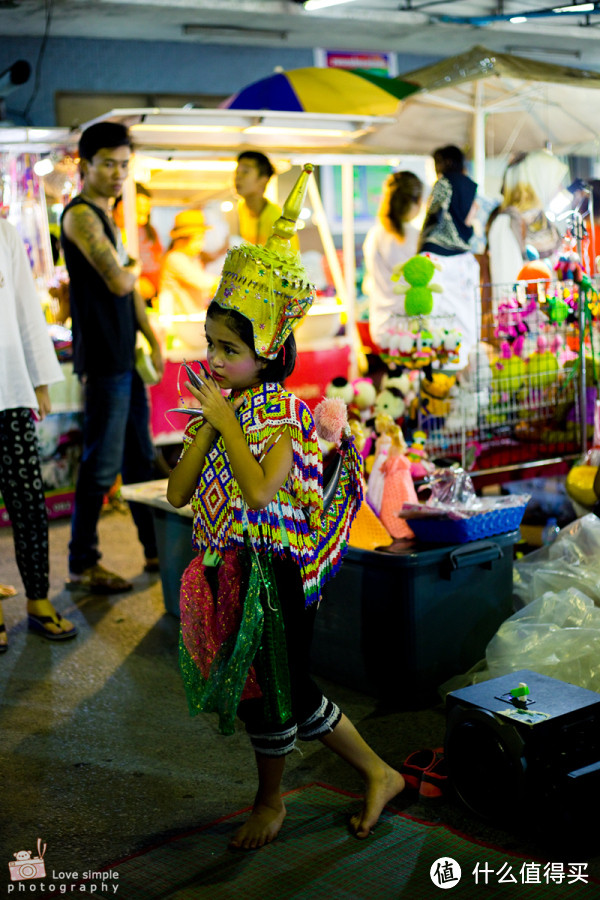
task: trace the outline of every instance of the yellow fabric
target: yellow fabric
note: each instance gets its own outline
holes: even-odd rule
[[[264,245],[272,233],[273,225],[280,216],[282,211],[280,207],[266,198],[266,204],[259,217],[255,217],[251,212],[243,199],[238,201],[238,214],[240,235],[244,240],[257,245]],[[290,241],[291,250],[299,251],[298,239],[295,235]]]
[[[359,508],[351,528],[348,540],[349,545],[361,549],[372,551],[381,546],[389,546],[392,542],[392,537],[379,519],[370,507],[367,502],[363,502]]]
[[[391,115],[397,111],[399,100],[373,83],[358,77],[353,73],[342,69],[324,68],[321,73],[316,68],[307,68],[287,71],[287,76],[293,88],[302,101],[304,108],[315,113],[332,113],[332,92],[335,91],[335,112],[339,114]]]
[[[598,469],[596,466],[583,465],[581,466],[575,466],[569,471],[566,481],[566,490],[570,497],[583,506],[590,508],[594,505],[599,498],[596,495],[594,489],[594,482]]]

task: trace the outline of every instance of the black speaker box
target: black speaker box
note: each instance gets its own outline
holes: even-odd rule
[[[581,833],[588,834],[590,818],[597,819],[597,809],[600,798],[600,694],[527,670],[519,671],[450,693],[446,700],[447,719],[445,749],[449,779],[460,800],[474,813],[488,822],[512,826],[518,824],[559,841],[563,838],[576,839]],[[516,698],[510,693],[521,684],[528,685],[529,693]]]

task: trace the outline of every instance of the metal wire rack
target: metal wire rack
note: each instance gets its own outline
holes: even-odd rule
[[[480,342],[471,350],[468,368],[453,376],[450,368],[433,372],[432,381],[449,387],[440,416],[440,405],[429,401],[432,385],[424,374],[421,378],[418,426],[427,432],[427,447],[430,458],[450,458],[473,472],[509,470],[552,463],[577,456],[585,450],[593,429],[593,411],[597,395],[599,335],[594,313],[597,283],[587,295],[588,303],[579,304],[580,290],[571,282],[532,282],[513,285],[482,285],[478,302]]]

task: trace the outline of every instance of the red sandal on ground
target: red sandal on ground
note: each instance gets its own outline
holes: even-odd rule
[[[443,748],[424,748],[410,753],[400,770],[408,787],[418,791],[421,798],[431,799],[442,795],[442,789],[447,780]]]

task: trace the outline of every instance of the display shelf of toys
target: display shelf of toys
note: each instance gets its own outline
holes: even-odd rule
[[[471,474],[480,488],[488,477],[500,481],[524,470],[531,475],[567,470],[592,438],[600,374],[600,280],[586,276],[572,250],[565,250],[553,267],[539,260],[525,266],[514,284],[482,286],[491,300],[478,324],[479,339],[457,365],[453,360],[464,345],[451,327],[438,328],[431,289],[432,267],[418,263],[427,282],[416,303],[406,303],[404,314],[391,321],[382,354],[390,370],[377,387],[369,378],[334,378],[326,390],[329,396],[341,396],[348,406],[355,439],[365,464],[366,498],[350,538],[351,545],[374,550],[404,537],[437,543],[462,543],[514,531],[520,526],[528,498],[499,498],[470,509],[426,510],[427,519],[406,514],[423,508],[424,490],[449,470]],[[406,263],[401,274],[407,299],[414,300],[415,272],[406,277]],[[481,312],[479,291],[475,308]]]
[[[429,455],[451,457],[475,472],[571,458],[578,454],[593,428],[593,410],[598,391],[600,332],[597,324],[600,307],[598,279],[585,276],[573,250],[563,252],[553,270],[542,260],[525,265],[516,284],[483,286],[491,298],[490,313],[480,323],[480,342],[469,352],[468,365],[453,378],[441,361],[445,371],[431,371],[420,381],[419,424],[426,433]]]

